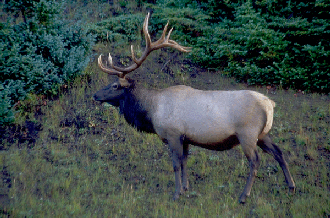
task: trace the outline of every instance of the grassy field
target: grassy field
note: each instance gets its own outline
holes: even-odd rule
[[[107,104],[100,105],[92,101],[92,96],[96,91],[117,78],[100,72],[95,62],[91,63],[85,71],[85,75],[77,79],[67,87],[62,87],[63,91],[57,99],[50,100],[37,96],[32,96],[21,113],[24,117],[17,121],[17,126],[23,126],[28,123],[38,128],[33,131],[28,128],[15,128],[22,137],[3,142],[0,154],[1,180],[2,186],[0,190],[0,216],[23,217],[259,217],[330,217],[330,96],[318,94],[307,94],[279,88],[267,90],[266,87],[247,87],[243,84],[237,84],[233,79],[221,77],[220,72],[208,72],[190,64],[182,55],[167,49],[165,52],[154,52],[140,68],[130,76],[149,88],[162,88],[178,84],[190,85],[195,88],[224,90],[243,89],[255,90],[265,94],[276,102],[273,128],[270,133],[273,140],[282,148],[297,186],[296,195],[290,195],[280,167],[272,157],[259,150],[262,160],[250,197],[245,205],[238,204],[238,198],[243,189],[249,172],[248,163],[239,146],[229,151],[215,152],[192,146],[188,162],[190,190],[177,201],[171,201],[174,190],[174,173],[168,147],[161,142],[156,135],[141,133],[129,126],[119,114],[117,109]],[[111,52],[116,60],[126,64],[128,49]],[[114,50],[101,44],[96,47],[97,52]],[[36,135],[35,140],[22,140],[28,138],[32,133]]]

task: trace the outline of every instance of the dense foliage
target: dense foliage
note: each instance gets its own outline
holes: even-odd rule
[[[0,125],[13,121],[13,113],[12,108],[14,104],[20,100],[26,99],[28,93],[44,94],[48,93],[55,94],[58,90],[58,85],[66,82],[76,77],[89,62],[89,54],[94,43],[94,38],[91,34],[87,34],[87,29],[84,29],[80,22],[72,22],[63,20],[57,15],[59,11],[60,5],[52,1],[8,1],[4,9],[10,12],[17,13],[21,12],[24,18],[22,22],[15,24],[10,20],[0,24],[0,92],[0,103],[1,107],[0,116]],[[25,3],[27,7],[23,7]]]

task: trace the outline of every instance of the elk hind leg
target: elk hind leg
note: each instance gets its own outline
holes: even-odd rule
[[[265,152],[273,156],[275,160],[279,163],[280,167],[281,167],[285,177],[286,183],[288,184],[289,188],[292,193],[295,191],[295,184],[290,172],[289,169],[288,165],[284,158],[283,154],[279,147],[275,144],[274,144],[268,135],[267,135],[262,138],[263,139],[258,140],[257,145]]]

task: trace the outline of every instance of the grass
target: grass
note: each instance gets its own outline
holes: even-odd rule
[[[250,197],[245,205],[238,204],[238,198],[244,187],[249,170],[247,161],[239,146],[229,151],[215,152],[192,146],[188,163],[189,171],[190,190],[175,202],[171,201],[174,190],[174,175],[168,148],[155,135],[138,132],[127,124],[117,109],[106,104],[102,105],[93,102],[91,97],[98,89],[116,79],[100,72],[94,61],[87,68],[84,76],[76,79],[56,100],[47,101],[41,108],[36,118],[36,106],[18,122],[24,123],[24,117],[42,125],[35,141],[31,143],[15,140],[4,142],[3,148],[0,152],[0,166],[2,170],[2,187],[0,191],[0,216],[25,217],[258,217],[330,217],[330,99],[328,95],[298,93],[291,90],[274,90],[267,95],[277,103],[271,135],[275,142],[282,148],[297,186],[296,195],[290,195],[281,170],[276,161],[266,154],[261,154],[262,162]],[[268,90],[264,87],[247,87],[243,84],[236,84],[233,79],[222,77],[220,73],[199,69],[192,65],[179,54],[166,49],[166,52],[154,52],[146,61],[131,77],[148,87],[162,88],[178,84],[184,84],[201,89],[217,89],[221,90],[250,89],[266,94]],[[107,45],[98,45],[99,50],[108,50]],[[112,55],[117,57],[124,52],[120,49]]]

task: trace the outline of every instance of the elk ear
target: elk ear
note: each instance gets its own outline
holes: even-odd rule
[[[126,88],[130,86],[130,84],[128,80],[124,77],[125,78],[119,78],[119,82],[120,86],[125,87],[126,87]]]

